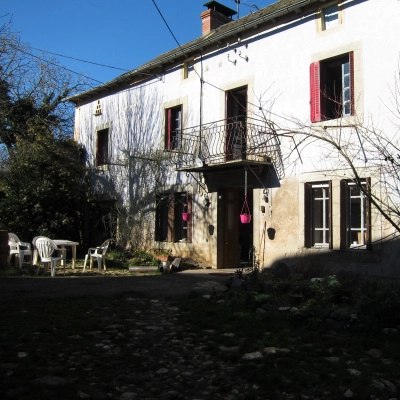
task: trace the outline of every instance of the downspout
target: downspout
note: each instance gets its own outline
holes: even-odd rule
[[[202,54],[200,51],[200,64],[201,68],[200,79],[200,107],[199,114],[200,112],[199,121],[199,127],[200,131],[199,136],[199,157],[202,158],[202,129],[203,109],[203,90],[204,86],[203,73],[203,63]]]

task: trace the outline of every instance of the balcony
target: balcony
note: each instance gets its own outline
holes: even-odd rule
[[[285,178],[279,139],[273,127],[266,122],[247,118],[245,123],[241,121],[228,123],[224,120],[185,129],[175,134],[171,142],[170,159],[178,171],[195,172],[203,173],[206,179],[211,177],[211,174],[218,175],[219,184],[219,188],[234,170],[249,169],[256,173],[255,180],[263,179],[262,187],[273,187],[279,185],[279,180]],[[249,185],[255,187],[260,187],[258,184]],[[270,181],[272,176],[275,182]],[[234,186],[230,181],[229,186]]]

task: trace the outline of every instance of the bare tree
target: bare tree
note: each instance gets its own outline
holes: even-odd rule
[[[259,100],[260,106],[258,111],[271,129],[271,133],[278,136],[281,140],[285,166],[288,170],[297,163],[302,163],[311,153],[312,157],[306,160],[318,164],[317,170],[325,163],[326,169],[331,170],[333,175],[337,171],[346,171],[348,178],[352,180],[376,209],[399,234],[400,232],[400,176],[399,172],[400,162],[400,138],[399,134],[400,120],[400,73],[395,80],[391,104],[387,105],[391,116],[391,125],[390,130],[385,130],[377,126],[377,122],[372,120],[360,119],[355,116],[350,121],[344,117],[337,118],[334,125],[330,124],[313,124],[305,123],[293,117],[283,117],[272,112],[272,100],[267,110],[261,96]],[[365,184],[366,173],[372,178],[370,186]]]
[[[36,54],[28,44],[21,42],[17,33],[12,31],[12,26],[10,22],[6,22],[0,28],[0,141],[8,147],[14,146],[18,137],[34,139],[40,130],[44,129],[54,135],[71,135],[73,124],[73,108],[71,104],[63,102],[64,98],[74,93],[84,90],[87,86],[82,76],[76,74],[60,65],[56,59],[49,58],[44,54]]]

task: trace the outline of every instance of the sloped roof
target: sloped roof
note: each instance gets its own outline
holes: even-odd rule
[[[135,77],[139,77],[143,74],[162,66],[167,63],[171,63],[178,59],[187,58],[195,52],[200,50],[234,34],[238,35],[261,24],[273,21],[278,17],[287,16],[294,12],[298,13],[302,12],[301,8],[316,3],[325,2],[325,0],[278,0],[278,1],[249,15],[225,24],[211,31],[207,34],[167,52],[160,55],[137,68],[125,73],[106,83],[84,92],[68,97],[63,101],[70,101],[76,104],[82,102],[101,97],[106,93],[112,93],[132,82]]]

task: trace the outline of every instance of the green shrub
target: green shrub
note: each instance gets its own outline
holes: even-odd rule
[[[142,250],[135,250],[132,255],[131,259],[129,261],[129,265],[132,266],[154,266],[158,265],[159,262],[153,255]]]

